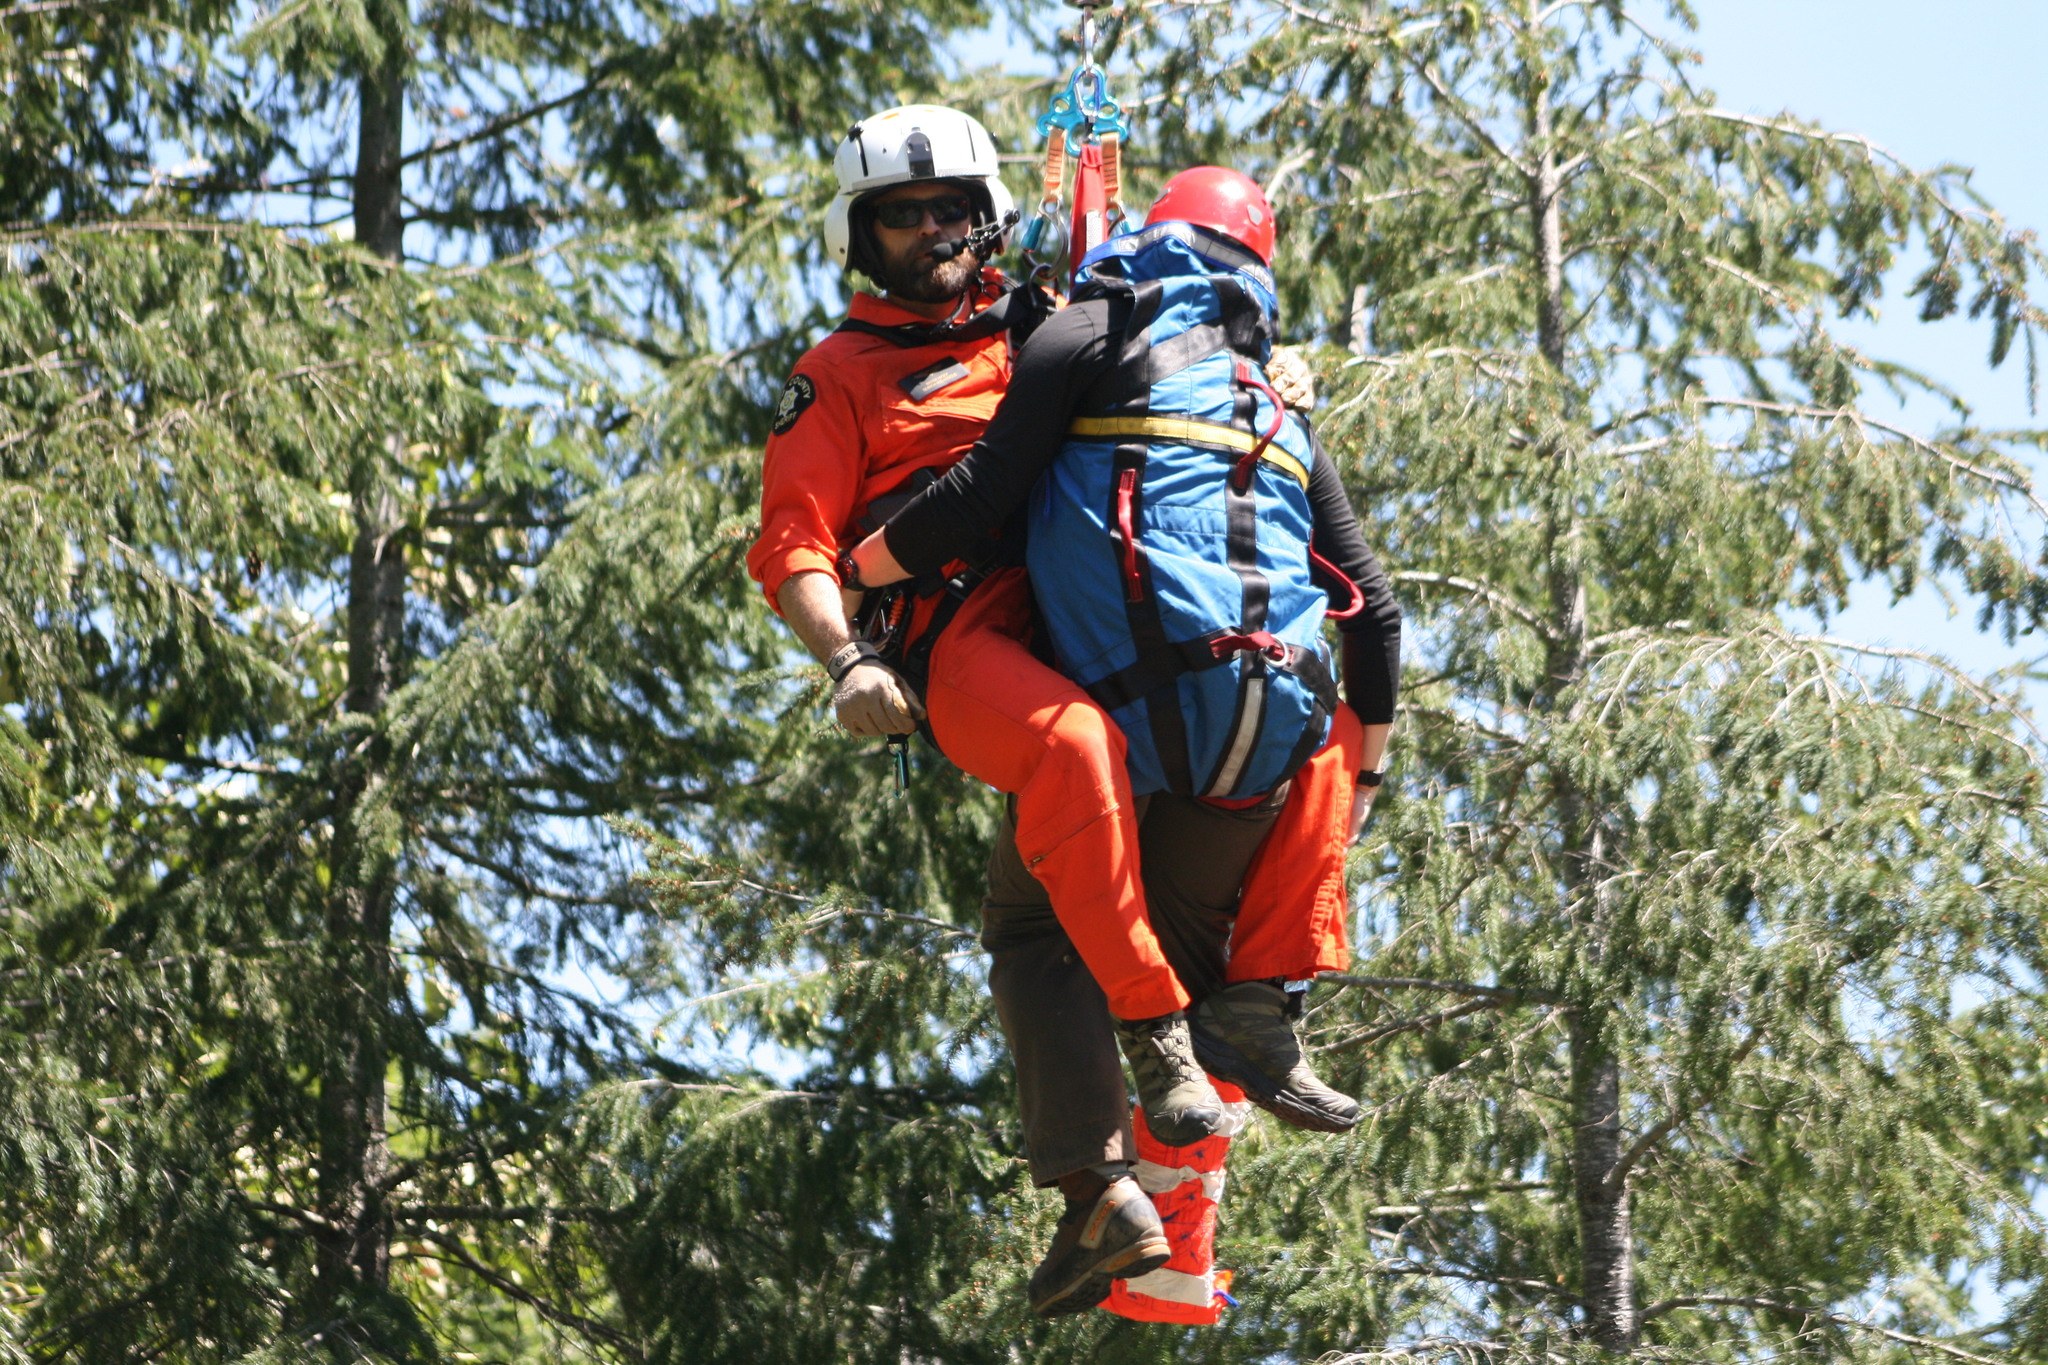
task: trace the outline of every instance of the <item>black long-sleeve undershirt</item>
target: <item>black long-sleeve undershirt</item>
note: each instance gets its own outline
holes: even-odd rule
[[[971,453],[889,520],[883,534],[890,553],[915,578],[969,553],[1013,516],[1057,455],[1085,395],[1119,355],[1128,307],[1121,298],[1091,299],[1066,308],[1041,325],[1017,354],[1007,395]],[[1364,724],[1390,723],[1398,690],[1401,620],[1385,574],[1366,543],[1336,468],[1317,442],[1308,490],[1316,550],[1364,592],[1365,607],[1353,617],[1339,622],[1345,699]],[[1343,606],[1343,589],[1334,588]]]

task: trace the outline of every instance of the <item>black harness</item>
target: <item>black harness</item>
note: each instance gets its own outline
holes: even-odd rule
[[[931,651],[972,590],[998,569],[1024,563],[1020,538],[1003,535],[966,559],[966,567],[949,576],[937,572],[869,592],[853,624],[856,636],[874,644],[884,662],[906,677],[921,695],[928,688]],[[977,312],[969,311],[935,323],[909,323],[886,326],[848,317],[836,330],[875,336],[903,349],[980,340],[1007,331],[1013,352],[1053,310],[1052,299],[1037,287],[1005,281],[995,302]],[[863,538],[877,530],[941,476],[926,467],[915,472],[901,484],[872,500],[856,528]],[[907,638],[918,603],[935,597],[942,598],[914,643]],[[930,740],[928,721],[922,728]],[[962,309],[972,310],[972,299]]]

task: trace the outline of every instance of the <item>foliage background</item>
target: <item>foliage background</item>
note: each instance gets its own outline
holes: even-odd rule
[[[551,1],[290,6],[61,1],[0,7],[0,544],[0,1359],[1232,1360],[1562,1356],[2035,1358],[2043,1355],[2040,755],[2014,676],[1979,677],[1928,650],[1847,650],[1829,623],[1851,603],[1939,585],[2019,642],[2046,602],[2027,432],[1987,429],[1940,388],[1871,358],[1856,316],[1878,303],[1967,319],[2024,388],[2040,254],[1963,186],[1794,124],[1698,117],[1714,75],[1661,48],[1683,8],[1459,2],[1135,6],[1109,29],[1143,112],[1133,199],[1189,159],[1245,163],[1286,201],[1287,333],[1323,348],[1327,430],[1404,591],[1414,639],[1399,781],[1360,860],[1363,960],[1316,997],[1321,1062],[1374,1106],[1358,1136],[1335,1143],[1262,1128],[1238,1150],[1224,1238],[1245,1302],[1216,1333],[1023,1318],[1019,1288],[1053,1213],[1023,1179],[1007,1074],[971,937],[989,797],[928,762],[904,802],[882,799],[879,763],[820,728],[821,691],[740,572],[765,408],[789,363],[839,306],[813,234],[831,142],[862,111],[903,98],[959,99],[1022,151],[1066,10],[1022,5],[1004,15],[1027,59],[987,68],[969,6]]]

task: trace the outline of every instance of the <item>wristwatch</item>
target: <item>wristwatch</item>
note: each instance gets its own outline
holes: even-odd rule
[[[857,563],[854,556],[854,547],[849,547],[841,551],[834,566],[842,588],[854,591],[866,591],[868,586],[862,581]]]
[[[835,684],[842,680],[851,669],[868,660],[879,660],[880,654],[875,645],[866,640],[853,640],[834,651],[826,661],[825,666],[830,678]]]
[[[1376,770],[1362,770],[1356,774],[1356,785],[1371,788],[1377,788],[1382,785],[1386,774],[1384,767]]]

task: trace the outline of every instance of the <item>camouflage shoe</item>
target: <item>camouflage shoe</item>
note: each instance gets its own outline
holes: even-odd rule
[[[1116,1032],[1123,1052],[1130,1065],[1147,1127],[1154,1137],[1170,1145],[1185,1146],[1213,1135],[1223,1120],[1224,1108],[1195,1054],[1185,1014],[1177,1013],[1145,1021],[1117,1021]]]
[[[1210,1074],[1241,1086],[1250,1100],[1292,1126],[1315,1131],[1339,1133],[1351,1130],[1360,1119],[1359,1103],[1326,1085],[1311,1071],[1287,1014],[1285,991],[1265,980],[1235,983],[1203,1000],[1196,1012],[1192,1034],[1197,1057]]]

